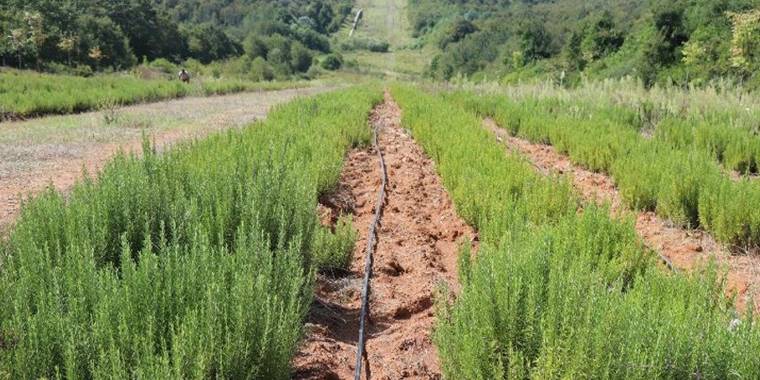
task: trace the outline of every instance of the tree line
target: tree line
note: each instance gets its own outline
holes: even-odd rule
[[[144,60],[166,59],[176,63],[190,58],[204,63],[246,55],[252,60],[258,58],[273,72],[289,73],[306,71],[312,64],[314,52],[330,52],[330,46],[327,36],[339,28],[343,20],[351,11],[351,0],[298,0],[286,2],[274,2],[262,0],[242,1],[212,0],[99,0],[91,1],[61,0],[6,0],[0,4],[0,59],[3,66],[48,70],[77,68],[83,71],[100,70],[117,70],[129,68]]]
[[[410,0],[409,15],[415,35],[439,46],[441,51],[432,61],[427,73],[437,79],[449,79],[458,75],[474,78],[498,77],[506,81],[540,77],[550,77],[568,83],[584,77],[599,78],[636,76],[646,84],[664,83],[685,85],[710,83],[717,80],[729,80],[756,88],[760,83],[760,0],[633,0],[612,2],[601,0],[476,0]]]

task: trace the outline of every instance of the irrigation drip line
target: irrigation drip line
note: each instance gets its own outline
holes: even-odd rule
[[[661,260],[663,261],[667,268],[671,270],[672,272],[677,273],[678,271],[677,269],[672,262],[668,257],[659,252],[657,252]]]
[[[376,124],[374,128],[373,137],[373,145],[379,158],[381,173],[381,186],[379,191],[373,219],[369,229],[366,251],[365,252],[365,263],[362,293],[362,303],[359,322],[359,336],[357,344],[357,350],[354,380],[360,380],[361,376],[362,363],[362,359],[365,354],[365,324],[367,317],[369,306],[369,287],[373,261],[373,255],[377,242],[377,229],[382,214],[386,193],[386,187],[388,178],[385,160],[379,145],[378,138],[378,132],[380,125]]]

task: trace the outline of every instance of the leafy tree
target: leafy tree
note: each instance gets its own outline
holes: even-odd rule
[[[333,53],[326,56],[321,63],[322,68],[329,70],[338,70],[342,66],[343,62],[342,58],[339,54]]]
[[[539,59],[547,58],[552,55],[551,46],[551,38],[547,32],[543,23],[534,20],[523,23],[518,33],[519,37],[520,50],[527,61],[531,61]]]
[[[444,50],[448,44],[458,42],[468,35],[478,31],[477,27],[471,22],[465,19],[460,19],[455,21],[449,29],[446,34],[439,42],[439,47]]]
[[[161,57],[172,57],[179,58],[186,50],[185,40],[180,33],[178,25],[161,9],[154,6],[152,0],[120,0],[122,1],[104,2],[108,15],[122,30],[129,40],[134,53],[140,57],[146,56],[150,59],[155,59]]]
[[[259,57],[265,58],[268,52],[268,48],[266,43],[261,37],[253,33],[248,36],[244,42],[244,49],[247,55],[252,59]]]
[[[583,38],[580,44],[581,53],[583,58],[586,62],[592,62],[605,57],[619,49],[622,45],[624,41],[624,36],[617,28],[612,16],[609,12],[605,11],[598,16],[587,22],[584,29]]]
[[[254,80],[261,81],[269,81],[275,78],[274,71],[269,63],[262,57],[256,57],[253,61],[251,65],[251,75]]]
[[[296,42],[291,45],[290,57],[291,55],[291,66],[294,71],[299,72],[306,72],[311,65],[313,60],[313,56],[311,52],[303,45],[299,42]]]
[[[743,13],[728,13],[733,25],[731,44],[731,61],[732,65],[744,74],[749,74],[760,69],[760,8]]]
[[[658,36],[651,40],[652,44],[649,54],[653,54],[658,63],[668,65],[676,62],[679,58],[679,48],[687,41],[689,36],[684,24],[684,15],[685,9],[683,5],[678,2],[665,1],[660,3],[654,8],[653,23]]]
[[[82,28],[83,35],[79,38],[79,47],[75,50],[82,54],[78,60],[86,63],[93,67],[105,67],[124,68],[133,66],[137,61],[130,46],[129,41],[119,26],[114,23],[109,17],[98,17],[89,15],[85,15],[76,20]]]
[[[212,61],[226,58],[240,54],[242,48],[235,42],[220,28],[209,23],[205,23],[191,28],[185,29],[184,32],[187,36],[189,57],[197,59],[203,63],[208,63]]]

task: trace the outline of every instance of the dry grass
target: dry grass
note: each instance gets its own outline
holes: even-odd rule
[[[81,176],[82,168],[97,170],[118,149],[139,150],[142,135],[147,134],[161,144],[168,144],[182,139],[203,136],[215,131],[244,126],[255,120],[264,118],[271,107],[302,95],[309,95],[327,90],[331,87],[319,86],[310,88],[209,97],[188,98],[73,115],[47,117],[27,121],[3,123],[0,133],[0,224],[7,223],[16,213],[20,205],[19,194],[35,193],[50,184],[60,189],[66,188]],[[114,121],[107,123],[104,113],[113,113]]]

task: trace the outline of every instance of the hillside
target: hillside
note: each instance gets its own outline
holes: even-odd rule
[[[242,56],[247,57],[238,63],[245,71],[255,71],[260,80],[306,72],[312,65],[314,55],[331,52],[328,36],[337,30],[352,8],[350,0],[329,0],[278,2],[260,1],[134,0],[97,2],[32,0],[28,1],[9,0],[0,3],[0,33],[6,38],[0,39],[0,58],[3,66],[85,74],[100,70],[117,70],[129,68],[144,60],[164,59],[177,63],[191,58],[205,64],[214,61]]]
[[[508,82],[538,78],[573,84],[583,77],[602,79],[635,76],[647,83],[704,84],[718,80],[744,83],[756,87],[760,86],[759,66],[757,57],[760,53],[759,0],[704,0],[696,1],[632,0],[611,2],[602,0],[470,1],[435,0],[431,1],[411,0],[409,14],[414,34],[441,49],[426,72],[435,79],[449,79],[458,75],[476,78],[488,78]]]

